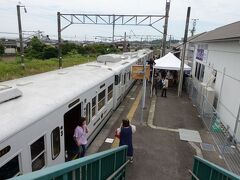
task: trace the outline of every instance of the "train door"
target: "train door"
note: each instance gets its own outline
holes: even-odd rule
[[[117,75],[115,75],[115,95],[116,93],[115,100],[116,100],[115,103],[116,107],[118,103],[121,99],[121,73]]]
[[[122,75],[121,80],[122,78],[121,85],[121,94],[123,98],[125,90],[125,86],[124,82],[125,84],[124,77],[124,73],[122,73],[121,77]]]
[[[86,122],[88,126],[88,128],[90,131],[94,129],[93,124],[91,121],[92,114],[91,113],[91,104],[89,101],[86,105]],[[92,100],[92,102],[96,107],[96,98],[95,96]],[[88,134],[89,135],[91,132],[88,133]],[[95,109],[94,109],[95,111],[97,110]],[[96,114],[95,112],[94,116]]]
[[[82,103],[79,104],[67,112],[65,113],[64,118],[64,132],[65,150],[65,162],[68,161],[75,159],[77,156],[77,152],[78,148],[75,143],[73,138],[74,132],[75,129],[78,124],[77,123],[78,119],[81,117],[82,107]]]
[[[127,88],[127,77],[126,79],[127,75],[125,71],[124,73],[123,79],[124,87],[123,91],[124,89],[123,93],[124,92],[125,95]]]

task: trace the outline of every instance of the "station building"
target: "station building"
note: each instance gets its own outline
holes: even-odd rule
[[[215,108],[222,123],[231,135],[235,137],[238,142],[240,141],[240,124],[239,120],[240,102],[240,21],[239,21],[218,28],[203,34],[193,39],[191,42],[194,48],[194,52],[192,70],[192,80],[193,84],[197,87],[197,91],[205,96],[210,104]]]

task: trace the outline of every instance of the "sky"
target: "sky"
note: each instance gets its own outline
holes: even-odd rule
[[[20,0],[21,4],[26,6],[27,12],[26,14],[21,8],[22,27],[24,31],[44,31],[45,35],[50,35],[50,38],[57,39],[57,12],[66,13],[74,13],[117,14],[124,14],[165,15],[165,4],[166,0],[40,0]],[[171,0],[169,19],[168,34],[172,36],[175,39],[181,39],[184,35],[187,7],[191,6],[191,19],[195,18],[198,19],[196,29],[196,33],[199,33],[215,29],[215,28],[234,22],[239,21],[240,13],[239,9],[240,5],[240,0],[234,0],[229,1],[223,0]],[[112,26],[88,25],[72,25],[62,32],[62,37],[66,39],[79,40],[94,40],[96,36],[103,36],[112,37]],[[19,2],[19,0],[0,0],[0,37],[18,36],[1,33],[4,32],[17,33],[18,31],[16,6]],[[123,35],[125,31],[129,35],[135,34],[138,35],[148,35],[163,36],[151,27],[127,26],[116,26],[115,31],[115,35]],[[163,27],[164,19],[156,25],[163,32]],[[192,28],[192,20],[190,22],[189,28]]]

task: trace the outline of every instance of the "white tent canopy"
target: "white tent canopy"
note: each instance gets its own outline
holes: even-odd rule
[[[156,59],[155,62],[156,63],[154,67],[154,68],[158,69],[175,70],[179,71],[180,69],[181,64],[181,60],[179,59],[170,52],[168,54],[163,57],[159,59]],[[184,65],[184,70],[191,70],[191,67],[185,64]]]

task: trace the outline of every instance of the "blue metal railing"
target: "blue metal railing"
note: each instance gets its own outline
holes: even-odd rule
[[[40,180],[47,180],[51,179],[62,180],[78,179],[85,180],[98,180],[113,179],[111,178],[118,179],[125,179],[125,167],[128,162],[127,159],[127,146],[122,146],[120,147],[101,152],[75,160],[64,163],[55,166],[49,167],[35,172],[29,173],[12,179],[17,180],[28,180],[33,179]]]
[[[190,172],[192,176],[192,180],[240,180],[240,176],[237,175],[221,167],[210,162],[199,157],[195,156],[194,159],[193,173],[191,170]]]

